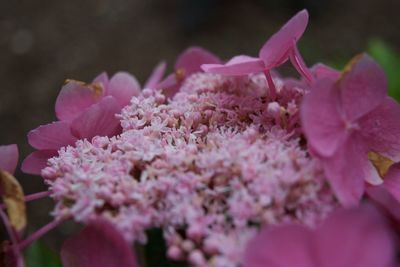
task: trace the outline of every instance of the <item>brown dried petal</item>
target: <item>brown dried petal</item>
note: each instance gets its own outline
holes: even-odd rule
[[[373,152],[369,152],[368,155],[368,157],[370,161],[376,169],[381,178],[384,178],[389,169],[394,163],[392,160],[377,153]]]
[[[10,222],[10,223],[18,232],[24,229],[26,225],[26,209],[23,190],[21,186],[15,177],[9,173],[5,171],[0,171],[0,180],[3,196],[2,194],[3,201],[6,207]]]

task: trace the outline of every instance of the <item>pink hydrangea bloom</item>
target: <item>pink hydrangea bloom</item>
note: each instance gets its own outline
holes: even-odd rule
[[[382,69],[368,55],[360,55],[352,61],[337,81],[333,77],[327,76],[316,83],[314,88],[304,99],[302,107],[302,126],[310,148],[321,161],[327,177],[339,200],[345,205],[357,205],[364,191],[365,182],[375,185],[382,183],[382,179],[368,159],[368,152],[374,152],[389,158],[396,162],[400,160],[400,125],[397,120],[400,116],[400,107],[394,100],[387,96],[387,84],[385,75]],[[400,195],[396,187],[392,187],[397,191],[396,195]]]
[[[163,228],[168,248],[167,255],[176,260],[186,260],[194,266],[238,266],[247,241],[253,236],[261,225],[295,222],[314,226],[336,207],[337,203],[325,180],[319,163],[308,156],[306,148],[300,144],[299,105],[305,91],[301,86],[286,86],[285,80],[277,80],[278,95],[273,102],[268,96],[266,82],[262,75],[252,75],[248,77],[226,77],[205,73],[195,73],[187,78],[176,95],[169,100],[161,92],[145,89],[124,108],[119,116],[123,130],[121,135],[113,137],[95,137],[91,140],[78,140],[75,147],[69,146],[59,150],[59,156],[49,159],[49,166],[42,171],[56,204],[53,214],[58,218],[70,216],[79,222],[87,224],[100,217],[112,223],[128,241],[146,242],[145,230],[156,227]]]
[[[24,161],[22,165],[22,170],[27,173],[38,174],[46,165],[47,159],[53,156],[57,155],[57,150],[61,147],[74,144],[79,139],[90,139],[97,135],[106,136],[112,136],[120,132],[119,120],[115,116],[122,108],[129,103],[131,97],[140,93],[140,85],[134,77],[127,73],[123,72],[118,72],[111,79],[104,73],[95,78],[91,84],[86,84],[76,81],[68,80],[61,90],[57,98],[55,106],[55,110],[58,121],[49,124],[43,125],[29,132],[28,137],[29,144],[37,150],[28,156]]]
[[[380,214],[374,209],[368,206],[355,209],[337,211],[331,215],[317,229],[313,230],[301,225],[292,224],[266,228],[249,243],[244,260],[244,267],[291,267],[295,266],[302,267],[395,267],[395,250],[393,234]]]
[[[297,41],[300,39],[304,32],[308,23],[308,13],[306,10],[302,10],[293,17],[276,33],[269,39],[267,41],[260,50],[258,58],[246,56],[245,55],[235,56],[224,65],[218,64],[205,64],[201,67],[207,72],[228,75],[238,76],[256,73],[264,72],[269,84],[270,92],[273,96],[276,94],[270,71],[274,68],[286,62],[289,58],[298,71],[310,82],[312,78],[297,48]]]

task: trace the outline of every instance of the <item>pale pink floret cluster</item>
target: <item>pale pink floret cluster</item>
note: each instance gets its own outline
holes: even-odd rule
[[[264,76],[252,75],[245,77],[226,77],[205,73],[196,73],[187,78],[176,95],[170,100],[159,92],[146,89],[137,97],[133,97],[130,104],[119,115],[123,131],[119,137],[96,137],[91,140],[79,140],[74,148],[70,146],[60,149],[59,156],[49,160],[49,166],[41,172],[49,185],[56,205],[53,215],[58,218],[72,216],[76,221],[87,223],[101,216],[112,222],[128,241],[146,242],[145,230],[156,227],[163,229],[168,248],[167,255],[174,260],[187,260],[194,266],[238,266],[246,244],[260,226],[285,222],[299,222],[313,227],[336,207],[337,203],[324,178],[323,172],[318,162],[309,156],[300,131],[298,111],[305,89],[274,76],[277,93],[271,100]]]

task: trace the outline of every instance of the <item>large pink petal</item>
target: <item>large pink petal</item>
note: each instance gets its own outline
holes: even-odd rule
[[[181,82],[177,80],[175,73],[168,75],[165,79],[158,84],[157,83],[156,89],[158,89],[162,90],[163,94],[168,97],[171,98],[178,92],[180,88]]]
[[[102,85],[103,87],[104,92],[105,90],[108,86],[109,80],[108,76],[106,72],[103,72],[101,73],[93,79],[92,84],[94,84],[98,83]]]
[[[164,79],[159,83],[157,84],[156,89],[163,89],[168,88],[172,86],[174,86],[178,84],[175,73],[171,73],[173,74],[170,74]]]
[[[104,221],[99,220],[91,224],[85,228],[78,234],[67,240],[62,246],[61,255],[62,262],[64,267],[136,267],[138,266],[132,249],[117,230],[109,223]]]
[[[107,94],[115,98],[121,108],[129,104],[132,97],[140,94],[140,86],[136,78],[128,73],[124,72],[118,72],[110,79],[107,90]]]
[[[85,85],[81,82],[71,80],[66,83],[62,88],[56,100],[55,109],[56,115],[59,120],[71,121],[77,117],[87,108],[95,103],[99,100],[101,96],[96,94],[92,89]]]
[[[57,121],[52,123],[40,126],[36,129],[32,130],[28,133],[28,141],[31,146],[37,149],[42,150],[57,150],[61,147],[68,145],[73,145],[77,139],[73,136],[71,132],[70,125],[68,122],[61,121]]]
[[[166,69],[166,63],[163,61],[162,61],[154,68],[150,76],[146,82],[143,88],[148,88],[152,89],[156,88],[157,84],[159,84],[161,80],[165,73]]]
[[[263,61],[258,58],[251,57],[243,55],[235,56],[224,65],[220,64],[205,64],[201,66],[204,71],[207,72],[225,75],[237,76],[250,74],[253,73],[258,73],[264,71],[265,67]]]
[[[328,66],[321,63],[317,63],[310,68],[310,70],[313,76],[317,79],[321,79],[326,78],[334,80],[337,80],[340,76],[340,72]]]
[[[183,52],[178,58],[175,65],[175,70],[183,70],[185,75],[188,76],[193,73],[197,72],[201,72],[200,66],[203,64],[218,64],[222,61],[216,56],[210,52],[202,48],[198,47],[190,47]]]
[[[368,171],[376,171],[372,168],[370,168],[370,164],[367,158],[367,153],[362,145],[354,136],[350,136],[346,142],[342,144],[332,157],[322,159],[323,167],[327,178],[335,194],[341,203],[345,206],[357,206],[364,191],[364,181],[369,175]]]
[[[400,222],[400,203],[398,199],[397,199],[386,189],[384,184],[377,186],[368,186],[366,190],[366,193],[370,200],[384,210],[393,217],[395,221]]]
[[[385,176],[383,185],[388,192],[397,200],[399,206],[400,204],[400,163],[395,163],[397,164],[392,165],[389,170]]]
[[[361,130],[360,133],[364,138],[370,150],[377,152],[390,158],[395,161],[400,161],[400,105],[394,100],[387,96],[384,101],[375,109],[360,119]]]
[[[387,82],[385,74],[382,68],[371,58],[367,54],[362,54],[352,60],[347,66],[338,83],[341,91],[341,99],[346,117],[349,121],[354,121],[376,108],[383,102],[387,94]]]
[[[47,166],[47,163],[48,159],[57,155],[57,151],[55,150],[39,150],[41,151],[36,151],[27,156],[22,163],[21,170],[25,173],[37,175],[41,175],[41,170]]]
[[[299,225],[286,225],[262,230],[254,239],[250,241],[246,249],[243,264],[244,267],[295,267],[317,267],[312,264],[313,251],[311,249],[311,245],[313,234],[310,230],[303,226]]]
[[[333,87],[334,81],[327,79],[318,80],[312,91],[305,96],[301,108],[301,117],[303,130],[309,143],[317,153],[323,156],[331,156],[337,149],[340,144],[343,143],[347,136],[345,125],[339,114],[339,100],[338,91]]]
[[[318,261],[317,267],[392,267],[394,262],[394,243],[387,225],[381,215],[373,208],[369,206],[365,206],[357,209],[343,210],[337,212],[332,215],[321,225],[316,234],[315,247],[314,252]]]
[[[12,144],[10,145],[1,145],[0,148],[0,169],[9,172],[10,174],[14,174],[18,161],[19,156],[17,144]]]
[[[259,56],[264,62],[266,68],[271,69],[283,63],[287,60],[289,56],[289,52],[293,49],[293,47],[303,34],[307,26],[308,22],[308,13],[306,10],[302,10],[294,16],[276,33],[264,44],[260,51]]]
[[[112,136],[118,133],[120,123],[118,119],[114,116],[120,111],[120,107],[116,100],[112,96],[107,96],[102,99],[98,104],[93,105],[89,108],[80,116],[74,120],[71,124],[71,129],[73,133],[77,138],[81,139],[85,138],[90,139],[96,135],[105,136]]]

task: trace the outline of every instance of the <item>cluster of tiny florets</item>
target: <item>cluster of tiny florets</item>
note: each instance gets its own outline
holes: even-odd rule
[[[246,77],[227,78],[212,74],[198,73],[189,77],[174,97],[169,99],[159,92],[146,89],[118,114],[123,131],[119,137],[96,137],[91,140],[79,140],[74,147],[69,146],[59,150],[59,156],[49,160],[49,165],[42,173],[50,187],[56,205],[53,215],[58,218],[69,216],[80,222],[87,223],[100,216],[112,222],[128,241],[146,242],[146,230],[153,228],[162,228],[168,248],[167,255],[174,260],[187,260],[194,266],[238,266],[246,243],[262,225],[290,222],[297,222],[313,226],[323,219],[336,205],[336,201],[325,181],[322,170],[316,161],[311,159],[302,143],[298,109],[305,89],[279,78],[274,78],[278,93],[276,98],[271,99],[264,77],[257,75]]]

